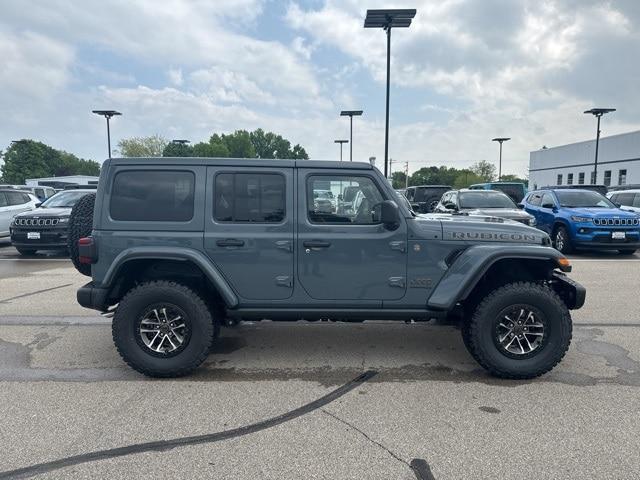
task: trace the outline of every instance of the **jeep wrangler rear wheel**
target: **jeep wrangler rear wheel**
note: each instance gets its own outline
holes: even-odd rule
[[[129,291],[119,304],[113,319],[112,332],[115,345],[122,358],[133,368],[143,374],[154,377],[177,377],[189,374],[205,360],[213,342],[216,318],[212,318],[210,309],[198,294],[186,286],[170,281],[152,281],[140,285]]]
[[[518,379],[534,378],[548,372],[563,358],[570,344],[572,333],[572,325],[569,311],[558,295],[550,289],[540,284],[528,282],[517,282],[498,288],[488,295],[478,306],[468,325],[466,342],[472,356],[492,375],[503,378]]]
[[[84,196],[76,203],[72,209],[69,220],[69,226],[67,242],[67,246],[70,258],[76,269],[82,274],[87,276],[91,276],[91,265],[80,263],[79,256],[78,240],[91,234],[93,222],[93,214],[96,195],[91,193]]]

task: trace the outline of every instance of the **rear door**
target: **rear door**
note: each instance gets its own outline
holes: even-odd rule
[[[536,220],[537,220],[537,227],[551,235],[555,221],[555,214],[554,210],[556,207],[556,202],[554,196],[549,192],[544,192],[541,198],[541,202]]]
[[[395,230],[388,230],[379,222],[379,203],[384,200],[394,200],[380,184],[372,171],[365,171],[353,173],[342,170],[330,170],[298,169],[298,201],[299,209],[297,246],[298,274],[302,286],[309,296],[318,300],[352,301],[361,305],[382,306],[382,301],[401,299],[406,293],[407,251],[407,228],[405,219],[401,217],[399,227]],[[314,191],[331,190],[337,198],[347,186],[359,188],[353,212],[343,213],[339,211],[332,213],[318,209],[314,202]]]
[[[248,300],[279,300],[291,297],[293,292],[294,238],[294,205],[293,168],[208,167],[205,222],[204,247],[208,255],[241,298]]]

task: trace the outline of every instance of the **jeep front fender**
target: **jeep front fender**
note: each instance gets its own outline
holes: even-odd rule
[[[100,286],[102,288],[106,288],[110,287],[117,277],[118,273],[125,264],[131,261],[143,259],[149,260],[153,259],[162,260],[166,260],[185,261],[190,262],[197,266],[218,291],[228,308],[235,308],[238,304],[238,300],[237,296],[224,277],[205,255],[197,250],[173,247],[159,247],[144,246],[140,247],[132,247],[121,252],[114,260],[107,271]]]
[[[505,259],[516,259],[545,261],[549,262],[551,268],[562,268],[568,271],[571,267],[562,267],[558,262],[565,257],[559,252],[551,247],[530,245],[475,245],[468,248],[461,254],[457,258],[447,271],[433,291],[427,302],[427,307],[447,311],[451,310],[456,304],[467,297],[490,267],[498,261]]]

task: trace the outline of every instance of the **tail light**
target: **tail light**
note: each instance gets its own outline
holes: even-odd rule
[[[94,238],[90,236],[78,239],[78,247],[79,255],[78,259],[79,263],[84,264],[92,264],[96,262],[97,258],[97,251],[95,243]]]

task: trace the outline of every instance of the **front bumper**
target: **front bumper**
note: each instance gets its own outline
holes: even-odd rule
[[[16,247],[34,249],[50,249],[67,248],[68,226],[61,227],[51,227],[47,228],[32,226],[34,227],[21,227],[11,226],[11,244]],[[28,233],[35,232],[40,234],[40,239],[28,239]]]
[[[83,307],[100,311],[106,311],[108,307],[108,289],[104,288],[95,287],[92,281],[77,289],[77,302]]]
[[[555,290],[561,297],[569,309],[573,310],[581,308],[584,304],[586,299],[586,288],[563,273],[556,271],[553,272],[552,284]]]
[[[640,231],[637,227],[633,228],[625,227],[615,227],[587,226],[584,224],[579,224],[575,227],[574,234],[573,243],[576,248],[589,249],[640,249]],[[626,238],[622,239],[613,239],[612,237],[614,232],[624,232]]]

